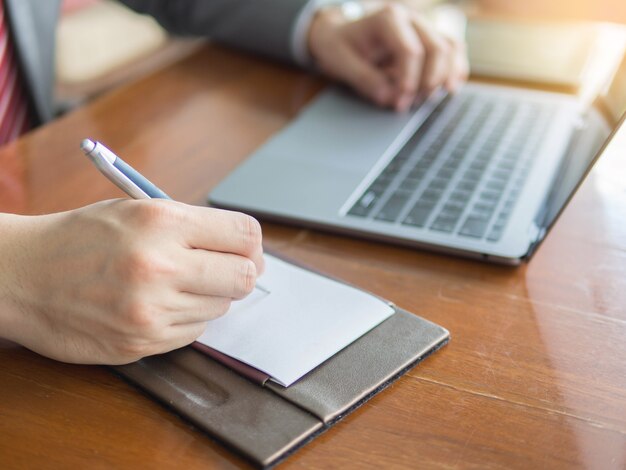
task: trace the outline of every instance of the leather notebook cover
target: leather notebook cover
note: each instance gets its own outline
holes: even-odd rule
[[[286,388],[269,380],[260,383],[249,379],[190,346],[164,355],[148,357],[129,365],[113,367],[116,372],[143,389],[224,444],[258,465],[264,467],[274,465],[311,440],[379,392],[430,354],[448,342],[449,334],[444,328],[400,309],[391,317],[322,364],[290,387]]]

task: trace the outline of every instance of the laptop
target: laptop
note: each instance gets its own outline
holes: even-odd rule
[[[377,108],[340,88],[330,88],[320,94],[291,124],[273,137],[216,187],[208,199],[213,206],[244,211],[263,219],[280,221],[415,247],[514,265],[531,256],[613,134],[619,128],[626,105],[626,59],[615,73],[611,82],[591,105],[584,106],[573,95],[471,82],[455,95],[436,94],[411,113],[401,114]]]

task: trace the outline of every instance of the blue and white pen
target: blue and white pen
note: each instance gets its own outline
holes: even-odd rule
[[[81,149],[85,154],[95,165],[101,173],[128,195],[134,199],[166,199],[171,200],[170,197],[101,143],[93,141],[89,139],[84,139],[81,144]],[[269,290],[257,284],[255,288],[269,295]]]
[[[112,182],[128,195],[134,199],[148,199],[152,198],[161,199],[167,199],[171,200],[171,198],[110,150],[99,142],[95,142],[86,138],[81,144],[81,148],[99,170],[103,174]]]

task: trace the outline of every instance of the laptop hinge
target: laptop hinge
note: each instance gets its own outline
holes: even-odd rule
[[[528,231],[528,235],[530,240],[533,244],[540,240],[545,234],[545,229],[538,225],[536,221],[532,221],[530,225]]]
[[[546,228],[540,226],[534,221],[530,224],[528,232],[530,243],[528,250],[524,258],[529,259],[533,254],[538,246],[545,236],[547,232]]]

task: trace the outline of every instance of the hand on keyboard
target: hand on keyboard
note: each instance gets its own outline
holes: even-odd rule
[[[400,3],[381,1],[349,2],[345,5],[322,8],[313,21],[309,34],[309,49],[318,66],[330,76],[348,83],[363,95],[381,106],[390,106],[399,111],[407,111],[416,100],[424,99],[441,86],[453,92],[468,76],[468,65],[464,45],[438,33],[413,9]],[[362,12],[362,17],[356,19],[345,14],[347,5],[358,6]]]

